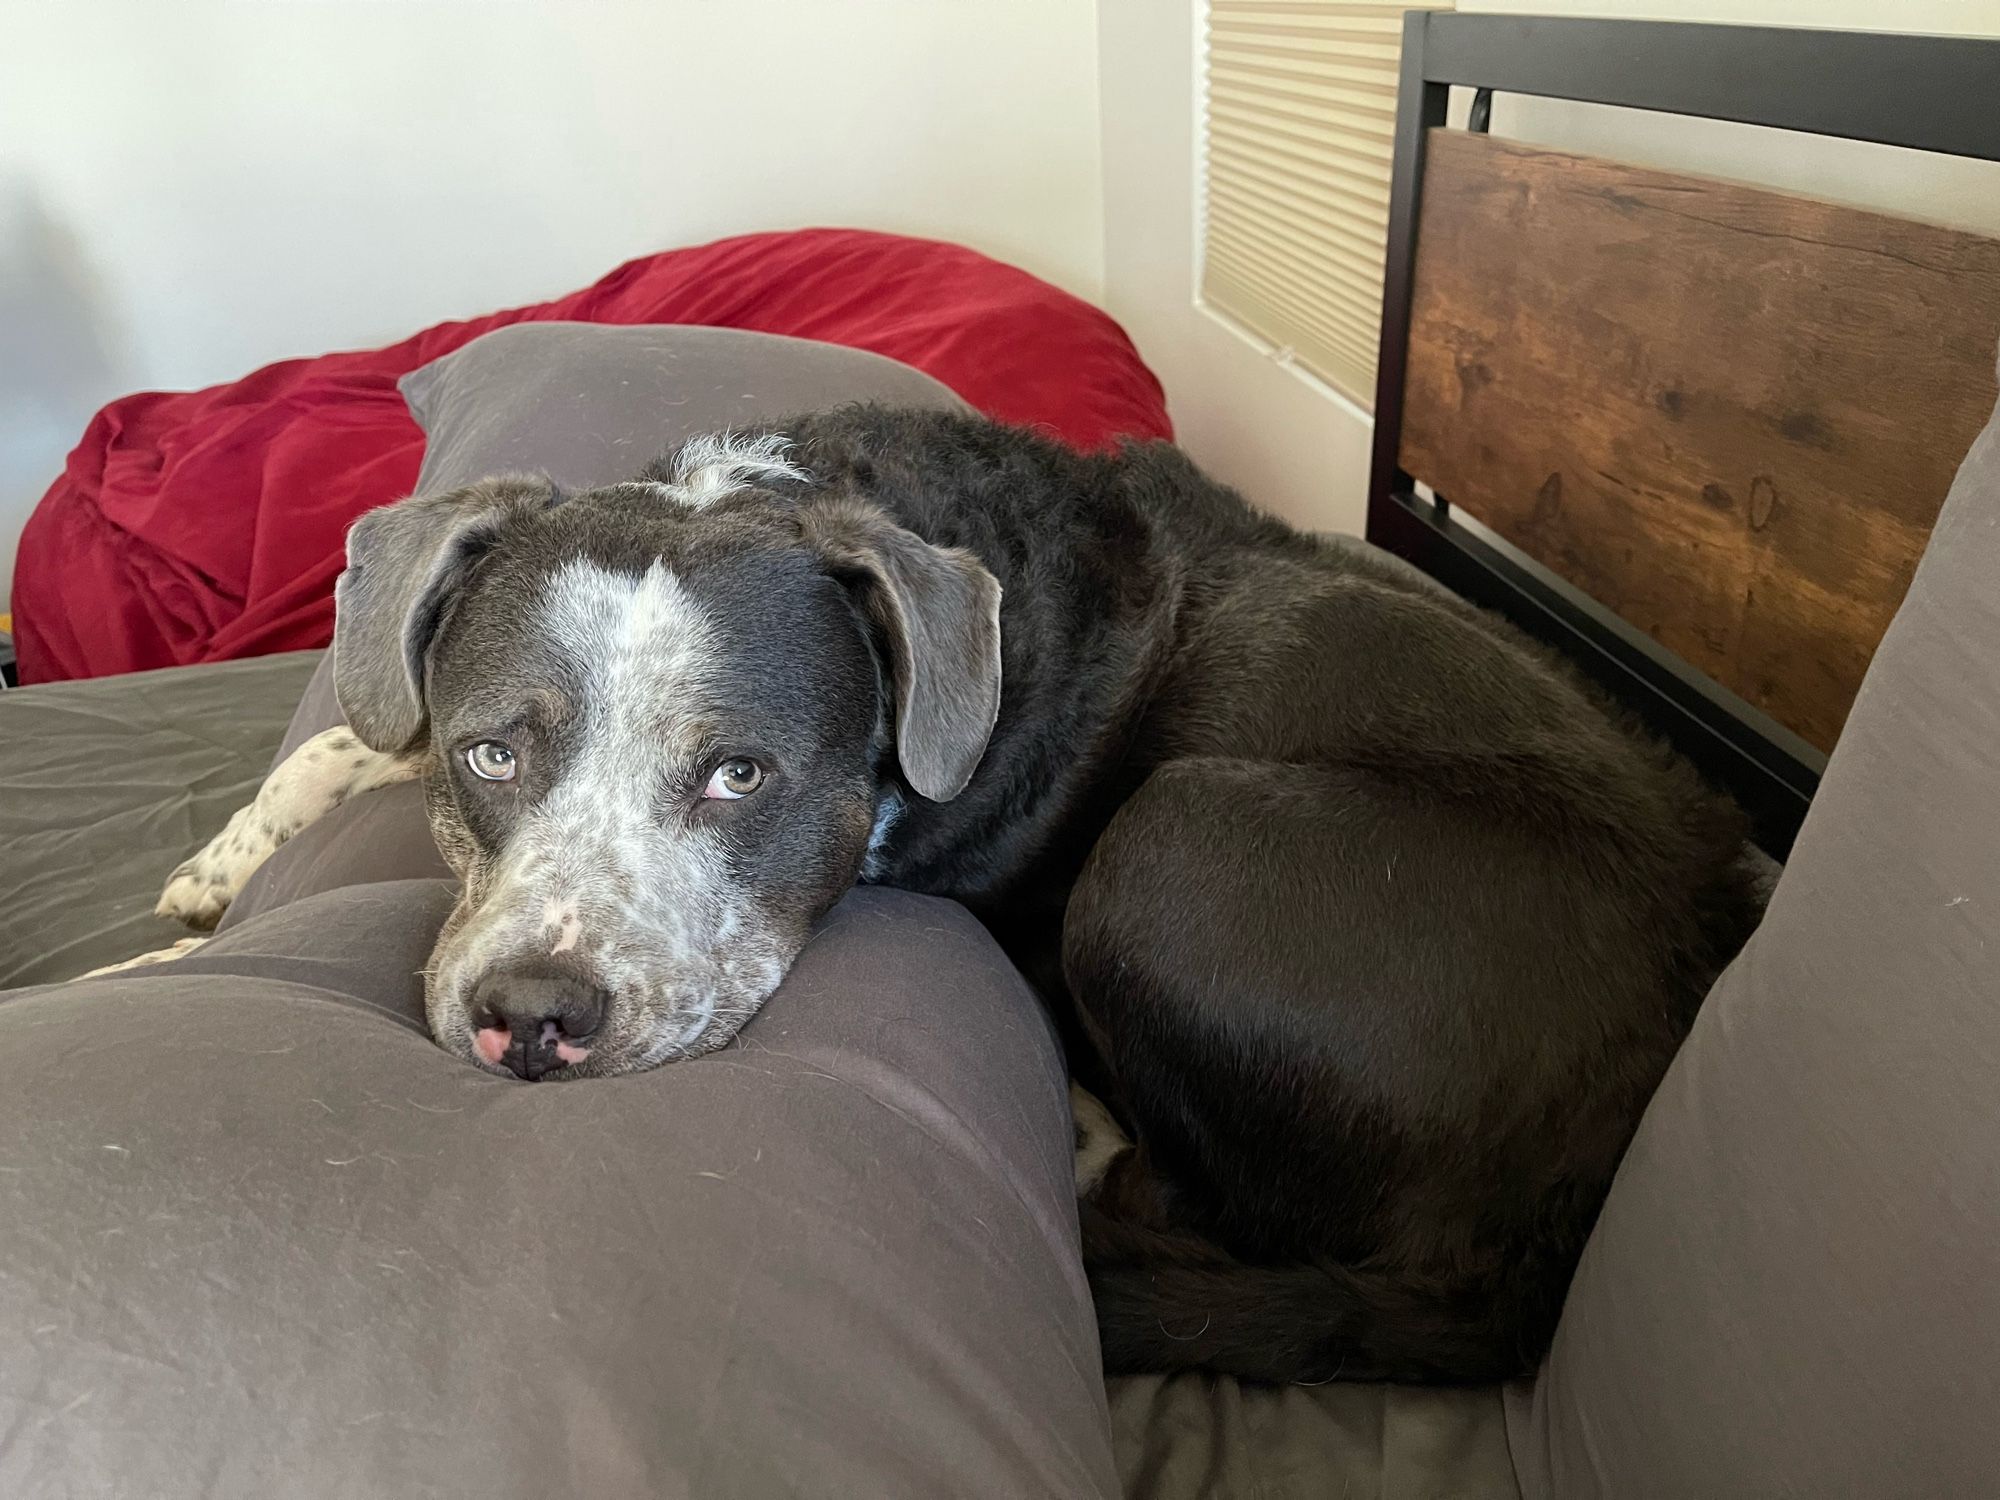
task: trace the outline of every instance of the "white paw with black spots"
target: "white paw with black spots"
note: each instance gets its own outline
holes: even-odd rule
[[[155,914],[203,931],[212,929],[258,867],[290,838],[356,794],[414,778],[422,772],[422,758],[383,754],[361,744],[347,727],[339,726],[309,738],[271,773],[250,805],[237,811],[219,835],[173,871],[156,906]]]
[[[212,930],[251,874],[283,841],[273,828],[259,821],[257,802],[235,812],[223,831],[198,853],[178,866],[170,875],[155,909],[155,914],[203,931]]]

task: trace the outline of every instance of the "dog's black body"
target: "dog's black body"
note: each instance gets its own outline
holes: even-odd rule
[[[966,790],[945,803],[910,796],[871,866],[879,882],[958,898],[979,913],[1088,1040],[1078,1064],[1139,1142],[1084,1208],[1086,1253],[1110,1370],[1208,1366],[1259,1379],[1485,1380],[1522,1372],[1540,1355],[1616,1164],[1711,980],[1746,938],[1759,910],[1737,815],[1674,756],[1620,719],[1564,665],[1506,626],[1381,555],[1313,540],[1256,513],[1164,444],[1093,457],[974,418],[860,408],[778,424],[816,484],[872,503],[926,542],[971,551],[1001,583],[1002,704],[984,760]]]
[[[1380,553],[1308,538],[1254,512],[1164,444],[1090,457],[971,416],[858,408],[688,441],[635,481],[566,495],[539,479],[501,478],[383,508],[355,524],[338,593],[334,680],[349,727],[304,745],[218,838],[174,874],[160,909],[213,921],[260,859],[319,809],[366,786],[422,774],[433,832],[463,887],[426,972],[426,1016],[438,1044],[503,1077],[588,1081],[725,1047],[777,985],[816,921],[858,877],[959,899],[983,917],[1056,1007],[1079,1073],[1137,1140],[1083,1195],[1084,1250],[1112,1371],[1209,1367],[1259,1379],[1486,1380],[1521,1373],[1539,1356],[1621,1154],[1711,980],[1749,935],[1759,904],[1737,813],[1537,646]]]

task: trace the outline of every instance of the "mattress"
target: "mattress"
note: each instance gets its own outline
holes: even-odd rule
[[[185,929],[151,915],[164,877],[255,794],[320,653],[309,651],[185,669],[0,691],[0,989],[56,981],[163,946],[187,935]]]

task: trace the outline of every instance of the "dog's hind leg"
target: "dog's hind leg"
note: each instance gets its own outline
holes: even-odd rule
[[[1075,1137],[1075,1163],[1076,1191],[1079,1198],[1089,1198],[1115,1162],[1132,1148],[1132,1144],[1104,1104],[1080,1084],[1071,1081],[1070,1095]]]
[[[172,872],[155,909],[156,915],[177,920],[197,930],[212,930],[255,869],[298,832],[358,794],[416,778],[424,768],[425,756],[388,754],[365,747],[346,726],[338,726],[307,739],[269,775],[252,803],[238,810],[217,837]]]
[[[120,962],[96,968],[76,977],[86,978],[117,973],[167,962],[183,957],[207,943],[209,939],[205,937],[193,937],[180,940],[166,948],[148,952]]]
[[[1661,973],[1673,940],[1596,833],[1445,789],[1395,768],[1202,757],[1165,764],[1119,809],[1087,860],[1064,915],[1063,973],[1137,1142],[1086,1203],[1084,1246],[1108,1368],[1116,1372],[1205,1367],[1256,1379],[1497,1379],[1517,1373],[1538,1354],[1611,1171],[1679,1036]]]

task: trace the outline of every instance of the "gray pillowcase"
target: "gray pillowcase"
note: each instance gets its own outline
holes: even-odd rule
[[[429,1041],[419,971],[454,895],[445,881],[363,884],[299,898],[171,965],[0,996],[0,1043],[27,1063],[0,1096],[0,1495],[221,1500],[458,1495],[507,1500],[772,1497],[1111,1496],[1117,1493],[1090,1300],[1077,1253],[1070,1133],[1061,1054],[1034,998],[976,921],[950,902],[866,889],[843,900],[738,1045],[694,1062],[609,1081],[528,1086],[482,1074]]]
[[[631,478],[660,452],[687,437],[860,400],[912,406],[963,406],[947,387],[917,370],[882,356],[817,341],[713,327],[530,322],[498,329],[403,377],[398,387],[428,440],[417,491],[431,493],[512,471],[546,474],[565,486],[604,484]]]
[[[1963,463],[1907,598],[1880,646],[1760,931],[1716,986],[1644,1119],[1587,1249],[1544,1372],[1510,1397],[1510,1428],[1526,1494],[1561,1497],[2000,1496],[2000,900],[2000,412]]]

